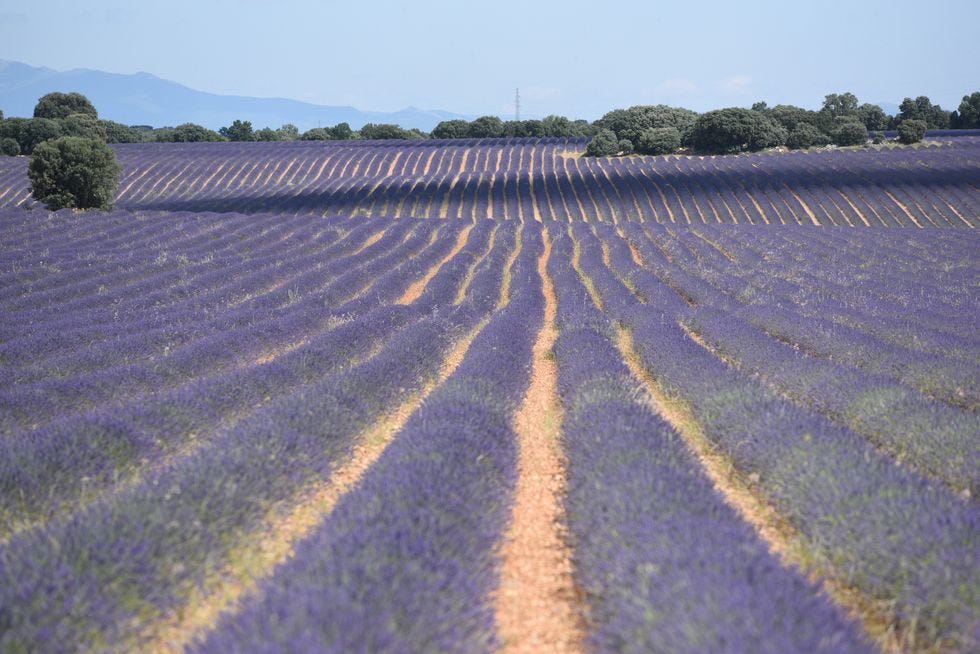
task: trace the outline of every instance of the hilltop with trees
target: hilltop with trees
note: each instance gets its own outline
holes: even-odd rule
[[[216,131],[194,123],[183,123],[175,127],[129,126],[101,118],[93,105],[83,94],[55,92],[40,97],[31,118],[0,116],[0,155],[30,155],[39,143],[63,137],[93,138],[107,143],[328,140],[344,140],[516,138],[589,138],[586,156],[661,155],[682,152],[724,154],[755,151],[780,146],[795,150],[832,145],[844,147],[883,141],[885,130],[895,131],[903,144],[922,140],[921,122],[928,129],[980,129],[980,91],[964,96],[956,111],[947,111],[924,96],[903,99],[897,114],[891,117],[878,104],[862,103],[850,92],[828,94],[818,110],[783,104],[772,106],[760,101],[748,108],[732,107],[699,113],[683,108],[664,105],[638,105],[610,111],[594,122],[551,114],[543,119],[505,120],[489,114],[472,120],[452,119],[439,122],[430,134],[391,123],[367,123],[356,131],[347,122],[300,131],[294,124],[256,128],[249,120],[237,119]]]
[[[889,117],[879,105],[860,102],[852,92],[827,94],[820,109],[815,111],[792,105],[769,106],[764,102],[756,102],[750,109],[731,107],[698,114],[685,109],[656,105],[613,110],[595,122],[598,133],[587,146],[586,156],[609,156],[629,154],[669,154],[684,150],[704,154],[727,154],[756,151],[779,146],[796,149],[833,145],[844,147],[865,144],[869,139],[880,144],[887,129],[897,131],[899,141],[906,144],[922,141],[926,129],[980,129],[980,92],[965,96],[956,111],[946,111],[925,96],[903,99],[898,114]]]
[[[120,172],[114,150],[107,145],[108,133],[116,127],[99,120],[97,110],[86,97],[78,93],[65,93],[53,92],[40,97],[31,119],[5,119],[0,113],[0,151],[9,156],[29,152],[32,156],[27,170],[34,198],[46,204],[52,210],[67,208],[107,210],[111,208]]]
[[[447,139],[472,138],[494,138],[509,137],[513,138],[530,137],[536,138],[549,137],[564,137],[569,138],[594,136],[597,130],[596,126],[585,120],[573,120],[563,116],[549,115],[543,119],[513,120],[504,121],[497,117],[488,115],[469,121],[457,119],[440,122],[433,130],[432,137]]]

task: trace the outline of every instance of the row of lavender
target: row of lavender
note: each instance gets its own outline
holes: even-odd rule
[[[163,351],[140,329],[82,335],[86,339],[132,342],[140,355],[110,354],[58,379],[68,388],[88,390],[25,410],[35,385],[49,382],[63,370],[55,365],[39,382],[15,383],[3,398],[17,411],[4,438],[0,486],[4,512],[0,577],[8,581],[0,592],[0,641],[5,651],[69,651],[134,646],[142,624],[179,607],[196,584],[227,561],[234,549],[263,523],[271,506],[285,505],[312,482],[326,477],[363,430],[432,380],[452,343],[496,309],[505,286],[504,263],[515,251],[519,236],[514,224],[483,223],[473,226],[461,251],[441,266],[465,224],[423,221],[366,225],[307,218],[307,227],[334,228],[318,263],[290,271],[285,299],[270,290],[240,304],[238,294],[252,280],[249,271],[235,277],[230,263],[250,258],[249,245],[229,252],[223,283],[198,290],[192,318],[185,315],[188,298],[178,290],[147,308],[115,313],[103,323],[115,329],[148,314],[182,341]],[[156,273],[151,269],[119,284],[115,305],[139,301],[139,287]],[[28,267],[39,252],[26,244],[9,249],[5,267]],[[404,306],[397,301],[411,283],[433,268],[438,270],[419,297]],[[64,259],[39,294],[75,284]],[[30,316],[36,327],[26,338],[46,338],[43,323],[60,324],[58,313]],[[115,251],[123,261],[144,246],[138,228],[127,246]],[[217,231],[233,233],[239,216],[211,217]],[[255,355],[266,351],[270,339],[290,345],[269,361]],[[234,313],[251,314],[239,323],[213,321]],[[293,250],[281,240],[279,259],[292,262]],[[152,375],[153,389],[126,382]],[[197,355],[203,350],[222,358],[203,364]],[[287,291],[304,287],[303,296],[291,301]],[[266,272],[266,289],[282,280]],[[86,307],[98,321],[100,307]],[[184,253],[176,238],[168,246]],[[221,303],[218,296],[236,299],[234,304]],[[31,413],[37,422],[16,420]],[[146,222],[167,221],[155,215]]]
[[[605,295],[596,303],[586,288],[599,276],[584,277],[568,263],[575,257],[573,239],[559,233],[550,270],[555,282],[559,311],[556,350],[560,396],[567,413],[562,432],[569,463],[568,521],[576,547],[575,561],[579,582],[590,599],[590,616],[597,626],[591,636],[592,650],[606,652],[872,652],[855,626],[795,569],[784,567],[757,534],[723,501],[674,428],[656,414],[624,362],[616,317],[638,305],[624,288],[598,288]],[[597,264],[588,248],[582,261],[588,269]],[[649,326],[659,331],[662,315],[649,320]],[[643,333],[635,332],[640,348],[646,345]]]
[[[110,310],[113,317],[100,324],[97,310],[80,327],[64,322],[56,311],[48,321],[34,317],[30,333],[3,340],[6,386],[0,394],[5,435],[0,466],[3,525],[1,537],[82,504],[117,483],[136,476],[159,459],[196,447],[216,423],[228,426],[262,405],[302,388],[329,370],[344,368],[375,350],[379,341],[417,318],[418,310],[387,306],[416,278],[448,252],[454,238],[437,239],[425,224],[357,226],[335,242],[336,248],[357,251],[350,256],[323,254],[322,261],[288,277],[289,290],[268,292],[243,304],[222,305],[216,294],[235,295],[257,275],[267,275],[267,287],[283,284],[265,270],[234,276],[230,266],[221,287],[205,292],[203,275],[199,300],[206,305],[187,308],[187,298],[178,292],[165,308],[158,303],[152,312]],[[469,238],[469,250],[486,247],[491,232],[485,224]],[[414,304],[424,312],[433,302],[431,290]],[[446,223],[449,232],[459,231],[458,224]],[[291,249],[284,247],[280,255],[288,257]],[[244,247],[235,258],[246,258]]]
[[[970,497],[980,492],[980,475],[975,464],[980,457],[978,408],[980,404],[980,361],[975,327],[980,311],[975,289],[979,279],[975,269],[976,238],[950,239],[941,233],[927,232],[923,238],[905,233],[871,241],[842,229],[816,234],[769,235],[753,229],[736,232],[708,229],[682,232],[652,229],[644,233],[656,246],[645,260],[690,303],[680,322],[721,358],[755,376],[777,392],[852,429],[902,463]]]
[[[781,564],[752,530],[723,502],[675,432],[641,399],[614,343],[614,321],[592,304],[574,262],[574,242],[552,224],[546,236],[554,244],[547,267],[557,293],[559,340],[554,351],[560,375],[560,398],[569,414],[562,428],[571,485],[568,499],[579,581],[588,593],[591,623],[590,648],[596,651],[759,652],[869,652],[873,650],[854,623],[797,570]],[[526,380],[530,335],[541,317],[540,280],[518,281],[510,321],[502,311],[488,327],[486,343],[476,341],[459,371],[412,420],[367,479],[298,550],[296,558],[266,581],[240,612],[227,616],[193,651],[490,651],[495,643],[490,597],[493,587],[491,550],[506,519],[499,513],[514,482],[513,439],[506,424],[491,421],[502,406],[511,412]]]
[[[743,371],[733,372],[718,357],[699,347],[684,330],[690,304],[654,273],[637,266],[627,243],[608,234],[607,250],[579,224],[575,236],[582,250],[580,275],[569,265],[574,259],[572,242],[557,235],[550,271],[558,290],[560,339],[555,352],[562,378],[561,397],[570,414],[562,432],[570,463],[570,520],[576,547],[577,576],[588,593],[596,627],[590,638],[600,651],[862,651],[866,646],[849,623],[795,572],[780,566],[715,494],[670,429],[651,413],[612,347],[616,320],[631,330],[643,364],[674,391],[690,401],[707,432],[794,524],[821,566],[894,611],[906,644],[966,646],[978,615],[975,539],[979,525],[977,508],[926,477],[894,467],[891,455],[870,448],[866,437],[770,391]],[[230,620],[207,644],[208,651],[256,642],[282,647],[294,633],[338,643],[326,617],[339,608],[319,596],[311,574],[334,567],[336,552],[323,541],[305,553],[307,558],[267,584],[263,596],[243,615]],[[962,290],[971,244],[947,243],[939,254],[929,236],[907,246],[926,255],[917,272],[953,273],[945,285]],[[418,641],[409,636],[411,593],[393,611],[395,625],[381,642],[395,650]],[[299,598],[305,608],[298,623],[275,609]],[[581,274],[600,291],[596,311],[591,311]],[[371,613],[355,613],[352,622],[373,634]],[[377,601],[376,597],[357,595],[355,606]],[[455,633],[438,645],[452,650]],[[659,432],[664,436],[655,446],[648,439]],[[900,524],[902,539],[888,538]],[[895,242],[890,253],[901,252],[903,243]],[[351,591],[341,582],[341,597]],[[745,541],[734,553],[731,543]],[[759,606],[758,616],[745,609]],[[673,325],[663,322],[673,312]]]
[[[866,226],[976,226],[980,203],[976,181],[980,167],[980,137],[958,137],[939,146],[716,157],[675,157],[583,158],[581,141],[558,139],[339,143],[319,142],[233,144],[146,144],[117,146],[123,171],[116,206],[134,210],[275,212],[414,217],[581,220],[605,222],[831,224]],[[9,206],[30,202],[25,160],[0,161],[0,205]]]
[[[814,561],[882,605],[893,607],[910,641],[967,645],[978,619],[976,476],[962,460],[975,460],[977,321],[974,232],[578,224],[400,220],[188,214],[93,215],[0,211],[0,357],[3,373],[0,476],[0,650],[61,651],[140,648],[147,625],[181,613],[194,591],[235,558],[236,548],[259,537],[271,511],[286,511],[308,487],[328,480],[367,429],[432,383],[454,344],[475,335],[456,371],[435,388],[363,480],[237,611],[225,614],[195,646],[199,651],[489,651],[498,645],[492,611],[499,545],[517,472],[511,417],[528,382],[531,347],[543,316],[542,282],[536,265],[550,240],[548,271],[557,293],[559,395],[566,412],[561,441],[569,462],[568,512],[578,580],[588,595],[592,643],[599,651],[869,651],[858,628],[799,571],[780,562],[715,492],[676,432],[655,414],[625,365],[629,340],[640,366],[687,406],[712,441],[799,532]],[[428,279],[422,294],[403,299],[414,282]],[[732,333],[716,327],[719,315],[732,319]],[[843,383],[860,402],[846,407]]]
[[[878,240],[850,230],[830,231],[825,247],[803,229],[766,231],[761,228],[694,230],[632,224],[620,231],[577,224],[572,231],[581,249],[580,271],[589,281],[605,314],[632,336],[638,358],[667,394],[689,409],[706,437],[797,531],[807,558],[894,615],[906,647],[971,648],[980,619],[980,557],[975,546],[980,530],[976,468],[980,426],[975,409],[930,396],[900,377],[867,373],[863,360],[850,358],[846,342],[834,352],[798,351],[801,346],[783,333],[780,339],[741,319],[743,313],[765,317],[765,278],[771,274],[784,292],[783,311],[808,311],[812,293],[832,303],[836,288],[806,275],[861,279],[870,263],[914,270],[922,286],[891,287],[888,269],[877,271],[878,287],[865,283],[864,293],[908,302],[904,334],[913,333],[919,303],[925,315],[938,307],[960,312],[944,331],[961,337],[962,351],[946,360],[932,363],[954,369],[971,360],[972,388],[962,390],[976,397],[977,327],[976,270],[969,255],[980,243],[969,235],[964,242],[946,238],[940,230],[890,235],[880,253]],[[861,334],[865,353],[879,346],[883,360],[896,355],[893,330],[874,331],[874,304],[846,307],[847,293],[841,293],[846,312],[866,320],[851,335]],[[910,356],[934,354],[906,342]],[[933,286],[950,291],[941,301],[932,296]],[[727,293],[719,280],[723,269],[731,276]],[[593,563],[598,569],[612,560],[606,552]],[[805,330],[809,317],[801,314],[798,325]],[[840,412],[849,392],[854,403]]]
[[[355,491],[346,496],[319,528],[297,548],[296,557],[277,571],[238,613],[226,615],[206,640],[191,649],[200,652],[254,651],[393,652],[421,651],[488,652],[497,650],[492,597],[497,581],[496,553],[509,519],[509,506],[517,478],[517,441],[512,418],[529,383],[532,348],[543,319],[544,298],[536,264],[544,245],[538,225],[524,227],[520,250],[510,269],[509,297],[472,342],[457,370],[425,400]]]

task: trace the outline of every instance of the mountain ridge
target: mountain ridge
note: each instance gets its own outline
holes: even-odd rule
[[[0,108],[6,116],[31,116],[38,98],[51,91],[79,92],[87,96],[98,109],[100,117],[129,125],[172,126],[190,121],[215,130],[237,119],[250,121],[255,128],[266,127],[276,128],[285,123],[293,123],[301,130],[347,122],[356,130],[366,123],[396,123],[403,127],[431,131],[439,121],[456,118],[469,119],[473,117],[442,110],[425,110],[410,106],[395,112],[364,111],[348,105],[320,105],[287,98],[267,98],[218,94],[200,91],[144,71],[130,74],[123,74],[80,68],[64,71],[32,66],[22,62],[0,59]]]

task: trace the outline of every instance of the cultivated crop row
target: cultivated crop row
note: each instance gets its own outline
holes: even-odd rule
[[[522,471],[515,419],[542,356],[556,365],[555,414],[567,481],[563,522],[587,647],[597,651],[870,652],[883,645],[908,650],[969,649],[980,611],[977,415],[977,252],[974,230],[826,228],[502,220],[435,220],[153,212],[100,215],[5,209],[0,219],[0,651],[493,651],[503,643],[496,599],[503,582],[500,553]],[[535,347],[546,327],[559,334],[550,354]]]
[[[582,140],[544,139],[429,140],[425,141],[129,144],[115,146],[123,169],[115,205],[132,210],[274,212],[396,217],[624,222],[632,221],[680,224],[804,224],[870,226],[976,226],[980,203],[976,181],[980,158],[980,137],[962,135],[917,148],[868,149],[743,155],[736,157],[697,157],[693,156],[586,158]],[[30,204],[25,158],[0,161],[0,206]]]

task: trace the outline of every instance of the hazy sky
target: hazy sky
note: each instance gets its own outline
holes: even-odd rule
[[[323,104],[351,104],[361,109],[391,111],[407,106],[513,117],[515,86],[521,89],[523,116],[557,114],[594,119],[613,107],[664,102],[700,110],[749,105],[755,100],[818,107],[826,93],[852,91],[863,101],[898,103],[904,96],[924,95],[952,110],[964,94],[980,89],[980,0],[854,0],[847,2],[648,0],[534,1],[336,0],[175,0],[154,2],[109,0],[4,0],[0,5],[0,57],[55,69],[90,68],[122,73],[144,71],[197,89],[216,93],[292,98]]]

